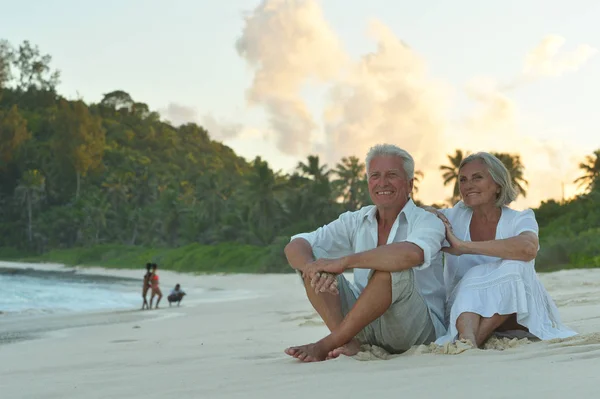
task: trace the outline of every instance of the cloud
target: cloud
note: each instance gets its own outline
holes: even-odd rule
[[[356,154],[363,157],[373,144],[385,142],[394,143],[408,150],[415,159],[418,169],[425,169],[433,166],[442,156],[443,146],[430,144],[442,142],[445,123],[444,88],[439,82],[434,82],[428,75],[425,63],[414,51],[394,36],[391,30],[381,22],[372,19],[369,25],[369,34],[375,41],[377,46],[375,51],[362,57],[353,64],[347,77],[339,80],[333,85],[324,115],[326,139],[327,157],[331,162],[337,162],[341,157]]]
[[[208,131],[212,139],[220,140],[224,140],[237,137],[243,129],[242,124],[219,121],[213,116],[209,114],[203,116],[201,125]]]
[[[254,70],[254,79],[247,95],[250,104],[261,105],[266,109],[277,146],[283,153],[303,156],[318,148],[330,163],[335,163],[343,156],[355,154],[363,156],[372,145],[386,141],[398,143],[414,154],[417,161],[429,162],[439,155],[438,147],[429,145],[432,140],[440,141],[443,129],[441,85],[429,81],[424,61],[411,49],[394,36],[390,29],[378,21],[371,21],[368,32],[378,46],[375,51],[354,61],[343,51],[336,36],[325,20],[317,1],[271,1],[265,0],[246,18],[244,31],[237,43],[238,52]],[[322,118],[317,120],[310,113],[300,94],[307,84],[328,85],[328,96]],[[325,140],[323,144],[315,133],[320,124],[324,125]]]
[[[246,16],[242,33],[236,44],[237,51],[253,72],[253,80],[246,93],[248,104],[266,109],[270,127],[264,132],[283,154],[301,157],[317,153],[331,167],[344,156],[353,155],[363,157],[371,146],[384,142],[394,143],[406,149],[414,156],[417,168],[426,174],[419,191],[419,197],[433,202],[448,197],[449,188],[443,188],[439,166],[456,147],[471,151],[519,152],[525,165],[525,177],[531,181],[527,203],[534,203],[549,196],[561,198],[560,182],[570,183],[574,177],[580,151],[561,142],[538,141],[519,130],[519,107],[511,97],[511,92],[534,80],[559,76],[579,70],[597,51],[584,43],[571,51],[561,51],[566,40],[556,35],[548,35],[524,57],[522,69],[504,83],[492,78],[475,78],[465,88],[465,93],[473,106],[473,112],[462,115],[457,124],[448,115],[450,87],[429,75],[426,63],[416,52],[404,43],[384,24],[376,20],[369,21],[368,32],[375,44],[375,50],[356,59],[349,56],[342,47],[338,38],[327,22],[317,0],[264,0]],[[321,89],[326,95],[321,115],[311,113],[301,94],[307,87]],[[228,136],[231,130],[220,128],[221,135]]]
[[[159,110],[159,114],[163,116],[163,120],[167,121],[177,127],[183,124],[190,123],[195,123],[205,128],[213,140],[223,140],[238,137],[243,130],[243,126],[238,123],[227,122],[218,120],[211,114],[206,114],[200,118],[196,109],[191,107],[175,103],[169,103],[166,108]]]
[[[517,122],[518,106],[508,94],[532,81],[543,78],[558,77],[566,73],[576,71],[593,56],[596,50],[585,44],[579,46],[571,52],[559,54],[565,40],[560,36],[548,35],[524,57],[524,68],[520,73],[513,77],[510,84],[501,85],[495,79],[482,77],[471,79],[464,91],[475,106],[475,111],[467,115],[464,120],[465,134],[459,139],[463,149],[474,151],[484,150],[489,151],[497,151],[521,154],[525,169],[525,176],[530,182],[527,200],[520,199],[521,203],[536,203],[546,198],[560,199],[563,194],[561,184],[565,184],[565,195],[573,195],[576,191],[571,183],[577,175],[577,160],[583,158],[583,152],[565,142],[551,142],[534,139],[520,130]]]
[[[290,0],[265,0],[246,16],[242,35],[236,44],[237,51],[255,71],[252,85],[247,92],[247,100],[250,105],[260,105],[266,109],[271,127],[274,133],[277,146],[284,153],[297,155],[311,150],[311,141],[317,125],[301,95],[302,88],[309,83],[326,82],[337,75],[345,62],[346,55],[342,50],[337,38],[325,20],[317,1]]]
[[[476,106],[475,111],[467,115],[464,123],[468,131],[479,136],[489,137],[495,140],[500,134],[504,137],[508,134],[516,133],[516,117],[517,113],[516,106],[512,100],[498,88],[496,83],[493,79],[480,77],[472,80],[468,83],[465,92],[467,96]]]
[[[535,48],[530,51],[525,58],[523,70],[523,75],[531,77],[557,77],[569,72],[575,72],[589,60],[598,50],[586,44],[579,44],[573,51],[559,53],[566,41],[563,37],[556,35],[547,35]]]
[[[166,108],[160,109],[159,113],[163,118],[165,120],[171,123],[172,125],[177,126],[191,122],[198,123],[198,116],[197,112],[194,108],[175,103],[169,103]]]

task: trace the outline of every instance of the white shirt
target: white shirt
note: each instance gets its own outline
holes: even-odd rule
[[[440,249],[445,237],[445,230],[442,222],[434,215],[416,206],[410,198],[407,203],[399,214],[391,229],[388,237],[387,244],[399,242],[410,242],[421,248],[424,254],[424,263],[414,267],[416,288],[427,304],[438,337],[444,335],[446,331],[444,324],[445,296],[445,291],[443,283],[443,267]],[[315,258],[338,258],[373,249],[377,247],[378,237],[377,208],[372,205],[364,207],[357,211],[344,213],[336,220],[312,232],[295,235],[290,239],[303,238],[311,245]],[[359,296],[367,284],[371,269],[354,269],[354,282],[351,286],[354,292]]]
[[[530,208],[520,212],[503,205],[501,209],[501,215],[496,230],[495,240],[505,239],[517,236],[522,233],[528,231],[538,234],[539,229],[536,221],[534,212]],[[477,265],[495,262],[501,260],[500,258],[482,255],[465,255],[457,256],[446,253],[445,260],[444,279],[448,297],[465,274],[470,268]],[[460,200],[453,208],[443,209],[440,210],[446,217],[452,226],[454,233],[458,239],[465,241],[471,241],[470,232],[470,227],[473,211]]]

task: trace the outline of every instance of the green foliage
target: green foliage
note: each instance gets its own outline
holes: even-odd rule
[[[15,261],[26,258],[28,254],[22,251],[15,248],[11,248],[7,247],[8,248],[0,248],[0,259],[5,260],[13,260]]]
[[[25,92],[31,89],[42,90],[53,90],[59,82],[60,73],[57,71],[52,71],[50,67],[51,56],[42,54],[37,46],[31,44],[29,41],[25,41],[17,47],[13,47],[5,40],[0,40],[0,90],[4,87],[9,86],[12,82],[12,87],[18,91]]]
[[[282,250],[292,234],[312,230],[336,218],[343,211],[356,209],[370,202],[364,164],[354,156],[345,157],[331,170],[312,154],[291,174],[276,172],[260,157],[248,162],[222,143],[213,141],[204,127],[191,123],[176,127],[162,121],[160,115],[122,90],[109,91],[97,105],[64,99],[54,91],[60,75],[50,66],[51,58],[26,41],[17,48],[0,39],[0,249],[0,257],[11,258],[27,252],[38,260],[113,267],[138,267],[151,260],[173,270],[200,271],[289,272]],[[543,267],[553,267],[562,262],[577,265],[597,265],[597,228],[600,224],[596,159],[589,157],[582,167],[590,193],[566,204],[545,203],[536,211],[541,228]],[[445,183],[456,186],[457,167],[465,154],[458,150],[443,168]],[[518,169],[518,181],[526,185],[519,156],[507,155],[513,169]],[[416,173],[416,181],[423,175]]]
[[[356,157],[343,161],[337,171],[330,171],[313,155],[297,167],[301,174],[286,175],[273,171],[266,161],[257,158],[250,162],[236,155],[229,147],[212,140],[204,128],[192,123],[176,127],[161,121],[160,116],[122,90],[109,91],[97,105],[64,99],[54,91],[59,75],[50,65],[52,59],[27,42],[16,48],[3,40],[0,45],[0,216],[0,246],[38,255],[47,260],[81,263],[99,262],[103,265],[146,262],[148,257],[160,256],[174,269],[184,268],[185,253],[190,263],[203,270],[226,270],[230,267],[246,270],[277,272],[288,269],[282,251],[289,236],[303,230],[311,230],[336,217],[342,210],[354,208],[366,202],[367,191],[361,176],[364,166]]]
[[[540,228],[540,250],[536,264],[537,270],[553,270],[566,267],[600,267],[600,192],[592,192],[562,204],[552,201],[543,203],[535,212]]]
[[[591,155],[586,157],[585,162],[580,163],[579,167],[582,171],[582,175],[573,181],[581,186],[585,186],[588,191],[593,191],[600,188],[600,148]]]
[[[273,250],[265,247],[227,243],[222,243],[215,245],[207,245],[191,244],[177,248],[147,248],[136,246],[114,245],[100,245],[83,248],[75,248],[59,250],[52,250],[42,255],[31,257],[23,257],[19,251],[12,249],[7,249],[0,251],[0,256],[5,255],[11,259],[18,259],[31,262],[62,263],[69,265],[92,266],[98,266],[110,268],[129,268],[134,269],[141,268],[147,262],[157,263],[161,269],[171,270],[180,272],[209,273],[219,272],[228,273],[291,272],[289,266],[278,263],[273,257]]]

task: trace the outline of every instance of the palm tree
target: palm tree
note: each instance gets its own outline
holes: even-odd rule
[[[315,204],[322,199],[328,201],[333,198],[329,176],[331,171],[327,169],[327,165],[321,165],[318,156],[309,155],[307,159],[307,163],[299,162],[296,169],[300,172],[300,175],[311,181],[312,184],[307,184],[307,187],[310,192],[310,195],[314,198]]]
[[[415,197],[413,195],[418,193],[419,189],[418,186],[424,176],[424,174],[422,171],[418,170],[417,169],[414,173],[413,182],[413,193],[415,193],[411,196]]]
[[[242,193],[247,207],[247,212],[245,215],[247,226],[259,243],[265,245],[271,243],[275,236],[276,230],[279,226],[283,213],[282,207],[275,194],[283,187],[282,182],[279,176],[271,170],[267,162],[258,157],[251,164],[252,169],[251,173],[247,176],[246,186]]]
[[[216,226],[218,221],[226,206],[226,202],[231,193],[231,188],[227,179],[227,175],[212,170],[198,177],[196,184],[196,197],[201,203],[201,218],[207,222],[212,226]]]
[[[99,190],[94,190],[84,194],[78,199],[81,201],[84,218],[83,223],[84,230],[90,233],[87,238],[96,245],[100,242],[100,232],[107,227],[107,214],[109,213],[110,205],[104,193]]]
[[[525,187],[528,186],[528,181],[523,177],[524,166],[521,161],[520,155],[516,154],[502,153],[498,153],[492,152],[492,155],[496,156],[505,166],[508,170],[511,177],[511,181],[513,185],[517,191],[517,194],[526,197],[526,191]]]
[[[29,244],[31,244],[33,239],[33,228],[32,224],[33,216],[33,207],[40,201],[45,188],[45,179],[39,170],[33,169],[25,172],[22,177],[20,183],[15,190],[15,195],[17,200],[22,203],[25,203],[27,208],[28,222],[27,232]]]
[[[463,150],[456,150],[455,155],[447,155],[449,161],[449,165],[444,165],[440,166],[440,170],[443,171],[444,185],[453,184],[453,192],[452,196],[449,201],[452,206],[455,203],[460,199],[459,182],[458,176],[459,174],[459,166],[462,161],[467,154],[463,154]]]
[[[319,156],[309,155],[307,159],[307,163],[299,162],[296,169],[304,176],[312,179],[317,182],[328,178],[330,171],[326,171],[327,165],[320,165]]]
[[[361,201],[364,197],[366,193],[368,197],[368,189],[366,185],[366,173],[365,175],[366,166],[354,155],[349,157],[343,157],[340,163],[337,164],[334,173],[339,177],[333,183],[334,189],[342,198],[345,205],[348,210],[356,210],[365,204]]]
[[[579,164],[579,168],[583,170],[584,174],[573,181],[578,184],[580,186],[585,186],[585,190],[591,191],[596,188],[600,187],[600,149],[594,151],[593,155],[586,156],[585,161]]]

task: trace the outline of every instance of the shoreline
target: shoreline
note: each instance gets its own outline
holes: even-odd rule
[[[44,339],[58,334],[69,335],[68,331],[81,328],[123,323],[138,322],[165,317],[156,311],[143,312],[138,308],[126,309],[107,308],[107,309],[72,311],[64,311],[56,313],[39,313],[1,312],[0,317],[0,334],[0,347],[19,342]],[[63,279],[78,276],[94,281],[120,283],[125,282],[130,283],[141,282],[141,278],[136,278],[128,273],[119,273],[117,268],[113,274],[110,269],[100,268],[94,268],[90,271],[81,268],[52,263],[47,264],[0,261],[0,275],[8,275],[13,274],[17,271],[21,274],[39,277],[51,277]]]
[[[26,341],[42,339],[62,331],[66,334],[68,330],[105,325],[124,323],[134,323],[172,317],[163,311],[169,308],[167,298],[168,288],[162,286],[163,298],[159,309],[141,310],[141,294],[139,307],[128,309],[116,309],[112,308],[96,310],[66,311],[55,313],[36,313],[0,312],[0,331],[0,346]],[[79,266],[71,266],[54,263],[33,263],[6,261],[0,261],[0,275],[6,274],[10,275],[17,271],[21,274],[36,276],[45,275],[61,278],[75,276],[87,278],[93,281],[113,282],[142,283],[142,270]],[[217,291],[225,291],[225,289],[207,284],[205,276],[188,273],[181,273],[164,270],[159,272],[162,281],[185,281],[185,289],[189,291],[198,288]],[[180,307],[194,307],[207,301],[187,298]],[[246,298],[242,295],[238,298],[221,299],[221,301],[240,301]],[[212,303],[219,302],[216,298]]]

